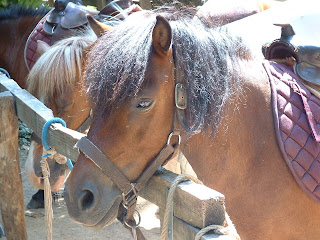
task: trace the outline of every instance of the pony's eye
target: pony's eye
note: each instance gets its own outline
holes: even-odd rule
[[[150,109],[153,104],[154,101],[151,99],[141,99],[137,105],[135,106],[140,110],[146,110]]]

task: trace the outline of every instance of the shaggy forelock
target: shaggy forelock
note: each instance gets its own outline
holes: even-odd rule
[[[88,91],[90,99],[99,105],[103,104],[103,108],[110,108],[113,102],[120,102],[136,94],[139,90],[143,82],[146,69],[149,58],[151,45],[151,40],[150,36],[155,22],[155,15],[149,19],[140,13],[135,13],[134,16],[130,17],[123,23],[117,26],[115,29],[108,32],[100,38],[89,54],[85,74],[85,78],[88,84]]]
[[[219,121],[222,108],[231,94],[241,90],[243,79],[237,62],[250,57],[247,49],[242,43],[241,39],[232,36],[226,30],[222,30],[220,27],[210,28],[194,16],[195,9],[166,7],[150,12],[133,15],[115,29],[105,34],[98,42],[90,54],[85,74],[85,78],[89,86],[88,93],[93,104],[99,111],[105,112],[113,106],[137,94],[143,86],[150,56],[152,43],[152,30],[158,14],[167,18],[172,28],[173,34],[173,52],[175,60],[175,67],[181,69],[181,73],[188,90],[188,106],[187,125],[183,127],[190,133],[195,133],[209,128],[213,132]]]

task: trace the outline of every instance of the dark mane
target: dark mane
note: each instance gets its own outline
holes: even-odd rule
[[[33,16],[41,16],[45,15],[48,11],[48,8],[44,6],[41,6],[36,8],[32,6],[20,5],[13,4],[8,8],[4,8],[4,9],[0,11],[0,21],[8,20],[13,19],[17,19],[22,17]]]
[[[246,48],[239,38],[234,37],[225,30],[219,27],[208,29],[204,23],[193,17],[195,9],[186,8],[175,10],[170,6],[153,11],[138,15],[129,19],[114,30],[107,33],[100,39],[89,55],[85,76],[88,86],[88,95],[92,102],[102,111],[110,110],[114,104],[118,104],[136,95],[145,84],[144,79],[151,51],[151,33],[156,20],[156,16],[160,14],[168,19],[173,31],[173,53],[175,57],[175,67],[181,69],[183,78],[188,90],[188,113],[187,120],[189,125],[184,127],[188,132],[193,133],[210,128],[213,132],[220,119],[221,109],[231,95],[236,91],[240,91],[243,79],[238,62],[242,59],[246,59],[250,57]]]

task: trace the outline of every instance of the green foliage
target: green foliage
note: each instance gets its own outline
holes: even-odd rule
[[[2,9],[8,7],[9,7],[14,4],[29,6],[38,7],[42,5],[48,5],[48,2],[44,0],[0,0],[0,9]]]
[[[19,120],[19,146],[26,145],[26,146],[30,146],[30,140],[32,131],[31,129],[27,127],[27,125],[23,123]]]

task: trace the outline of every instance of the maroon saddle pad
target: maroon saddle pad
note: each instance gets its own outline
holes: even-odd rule
[[[272,95],[272,104],[274,121],[276,133],[280,149],[287,164],[299,186],[313,199],[320,204],[320,133],[320,100],[308,91],[299,80],[291,67],[273,62],[266,61],[263,65],[269,77]]]
[[[43,29],[43,25],[45,21],[47,16],[51,13],[52,10],[42,18],[31,33],[28,38],[25,47],[24,56],[26,65],[28,70],[30,71],[33,66],[38,58],[39,57],[37,53],[36,54],[37,44],[37,40],[41,40],[49,44],[50,46],[52,36],[49,35],[45,33]]]

